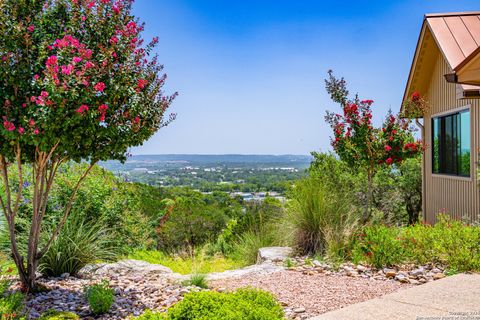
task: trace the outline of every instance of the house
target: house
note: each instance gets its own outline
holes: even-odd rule
[[[418,41],[403,99],[404,104],[413,93],[417,92],[428,101],[429,107],[423,113],[423,122],[417,121],[422,128],[422,136],[427,146],[423,159],[423,211],[425,222],[434,223],[436,214],[440,212],[447,212],[457,219],[480,220],[480,190],[478,172],[480,145],[480,12],[466,12],[464,13],[430,14],[425,16]]]

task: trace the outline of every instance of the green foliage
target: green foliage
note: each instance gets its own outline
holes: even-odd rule
[[[374,226],[366,227],[357,239],[353,240],[352,259],[356,262],[365,262],[380,267],[387,265],[403,263],[410,263],[423,264],[429,262],[440,263],[445,265],[454,272],[475,271],[480,270],[480,227],[466,225],[441,215],[437,224],[433,226],[418,224],[412,226],[397,228],[399,227]]]
[[[417,223],[422,204],[421,181],[421,157],[415,157],[406,160],[399,164],[380,167],[372,181],[371,219],[377,220],[386,224],[401,225]],[[309,171],[310,175],[315,175],[331,190],[348,195],[350,204],[354,206],[359,211],[364,207],[367,196],[365,186],[367,182],[367,176],[362,172],[356,170],[332,154],[312,152],[313,159]]]
[[[191,275],[188,280],[185,280],[182,284],[182,285],[187,286],[196,286],[201,288],[206,289],[208,288],[208,284],[206,280],[206,278],[207,278],[205,274],[196,273]]]
[[[104,225],[103,221],[99,220],[95,222],[86,222],[81,218],[75,216],[71,216],[63,229],[63,231],[55,241],[41,260],[39,268],[42,273],[48,276],[59,276],[63,273],[68,273],[72,275],[76,275],[80,269],[89,264],[100,260],[105,261],[114,261],[116,257],[116,248],[114,245],[112,234]]]
[[[146,310],[143,314],[137,317],[130,319],[145,320],[167,320],[167,314],[164,312],[155,312],[150,310]]]
[[[235,269],[241,266],[241,263],[221,255],[214,255],[212,256],[204,254],[200,249],[193,257],[189,255],[185,256],[182,256],[164,253],[160,251],[152,251],[138,250],[128,255],[128,259],[140,260],[155,264],[160,264],[167,267],[180,274],[185,274],[219,272],[227,270]]]
[[[295,265],[294,261],[290,258],[287,258],[286,260],[285,258],[284,265],[287,268],[293,268]]]
[[[276,236],[272,229],[272,226],[265,226],[262,231],[247,231],[240,235],[234,246],[234,250],[231,256],[238,261],[242,261],[242,265],[248,265],[255,264],[257,259],[258,250],[263,247],[268,247],[277,244],[276,240]]]
[[[38,320],[76,320],[81,318],[76,314],[71,312],[63,312],[52,309],[51,309],[42,314]]]
[[[90,308],[93,313],[98,314],[102,314],[107,313],[110,309],[114,301],[114,291],[109,285],[107,281],[103,281],[102,283],[96,284],[85,288],[85,296]]]
[[[335,192],[335,190],[330,188],[328,184],[324,184],[323,180],[312,173],[309,178],[299,181],[292,190],[291,195],[291,200],[288,204],[287,211],[287,221],[290,222],[295,233],[295,242],[298,249],[305,254],[326,254],[330,256],[342,256],[351,236],[358,226],[358,216],[350,204],[348,193]]]
[[[0,279],[0,316],[2,320],[6,320],[25,319],[23,316],[25,296],[20,292],[10,292],[9,289],[11,282],[10,280]]]
[[[142,320],[158,320],[162,319],[169,320],[236,320],[240,319],[245,320],[278,320],[283,319],[284,315],[283,309],[270,293],[256,289],[247,289],[240,289],[234,292],[221,293],[210,291],[193,292],[185,295],[184,299],[176,304],[167,311],[168,314],[148,312],[135,319]]]
[[[367,259],[366,261],[378,268],[395,265],[396,264],[401,263],[405,256],[405,252],[401,242],[398,236],[398,229],[381,225],[364,228],[363,232],[358,235],[360,239],[359,243],[354,248],[352,254],[354,261]]]
[[[196,247],[204,244],[208,241],[213,241],[216,236],[225,226],[228,218],[220,205],[210,200],[211,198],[193,190],[185,189],[177,190],[178,193],[175,198],[175,205],[165,224],[159,228],[158,233],[159,242],[158,249],[171,251],[176,250],[186,250],[192,255]]]

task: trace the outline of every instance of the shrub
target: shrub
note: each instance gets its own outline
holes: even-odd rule
[[[327,254],[332,256],[343,255],[344,248],[348,243],[351,236],[356,229],[359,221],[357,214],[353,211],[347,194],[338,192],[331,188],[320,179],[313,174],[309,178],[299,181],[294,187],[291,194],[291,200],[288,205],[287,210],[287,221],[291,223],[294,230],[296,246],[302,254]]]
[[[258,250],[263,247],[268,247],[276,244],[275,238],[271,230],[266,229],[262,232],[248,231],[242,234],[236,242],[234,246],[234,251],[232,255],[236,260],[241,261],[243,265],[248,265],[255,264],[257,259]]]
[[[167,314],[164,312],[155,312],[150,310],[146,310],[143,314],[137,317],[131,319],[144,320],[167,320]]]
[[[354,262],[365,262],[378,267],[402,263],[424,264],[430,262],[443,264],[453,272],[474,271],[480,270],[480,227],[463,224],[459,221],[455,221],[445,216],[439,216],[438,223],[433,226],[420,224],[401,228],[397,227],[377,226],[366,227],[352,245],[352,258]]]
[[[405,257],[405,252],[399,237],[399,229],[380,225],[376,226],[368,227],[364,228],[363,232],[358,235],[360,239],[356,246],[354,247],[352,255],[354,262],[366,261],[378,268],[389,266],[400,263]]]
[[[52,309],[51,309],[42,314],[40,318],[37,319],[40,320],[76,320],[81,318],[76,314],[71,312],[63,312]]]
[[[224,293],[209,291],[193,292],[184,296],[184,299],[169,309],[166,314],[162,313],[147,312],[143,315],[137,318],[143,320],[159,320],[161,319],[170,320],[235,320],[239,319],[246,320],[278,320],[283,319],[284,313],[282,308],[271,293],[255,289],[247,288],[245,289],[240,289],[234,292]]]
[[[85,289],[85,293],[86,299],[92,312],[96,314],[100,314],[107,313],[110,309],[114,301],[114,291],[109,286],[108,282],[104,281],[101,283],[90,286]]]
[[[189,279],[184,281],[182,284],[185,286],[195,286],[206,289],[208,288],[208,285],[206,279],[206,275],[204,274],[192,274]]]
[[[92,222],[86,222],[80,217],[72,216],[66,224],[62,232],[49,249],[42,259],[39,267],[42,273],[49,276],[58,276],[64,273],[75,275],[86,265],[100,260],[105,261],[110,261],[115,260],[116,254],[116,249],[113,245],[112,235],[109,229],[105,228],[102,221]]]

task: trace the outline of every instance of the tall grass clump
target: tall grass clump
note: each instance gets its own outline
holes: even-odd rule
[[[75,276],[85,265],[99,261],[114,261],[117,255],[117,249],[111,231],[105,227],[101,220],[94,222],[88,222],[77,216],[72,216],[67,222],[59,236],[54,242],[40,262],[39,268],[44,275],[51,276],[59,276],[65,272]]]
[[[345,254],[346,248],[349,242],[350,238],[354,233],[359,224],[358,214],[354,211],[347,193],[336,192],[336,190],[329,187],[319,178],[312,174],[311,176],[296,183],[291,192],[291,200],[287,205],[287,222],[291,224],[293,231],[296,248],[303,254],[315,254],[326,255],[332,258],[342,258]]]

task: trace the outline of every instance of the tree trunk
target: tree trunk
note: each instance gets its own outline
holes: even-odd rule
[[[368,169],[367,172],[367,191],[365,205],[364,215],[363,220],[364,223],[368,221],[370,217],[370,207],[372,199],[373,191],[373,174],[372,170]]]
[[[17,268],[23,291],[28,292],[35,292],[37,288],[36,274],[40,260],[47,251],[60,232],[68,217],[76,197],[79,187],[96,162],[92,162],[87,169],[78,180],[68,200],[62,217],[45,246],[39,251],[41,228],[42,222],[46,212],[49,195],[58,167],[64,162],[63,158],[52,159],[52,157],[57,145],[48,153],[37,150],[36,161],[32,165],[33,194],[32,203],[33,209],[28,244],[26,263],[18,248],[15,231],[15,218],[18,212],[19,204],[22,198],[23,182],[21,156],[21,152],[19,147],[16,148],[19,181],[17,185],[11,186],[9,179],[8,167],[10,165],[4,157],[0,155],[0,164],[5,192],[5,196],[0,195],[0,202],[1,208],[4,213],[8,226],[13,259]],[[12,200],[11,190],[16,188],[16,199]]]

